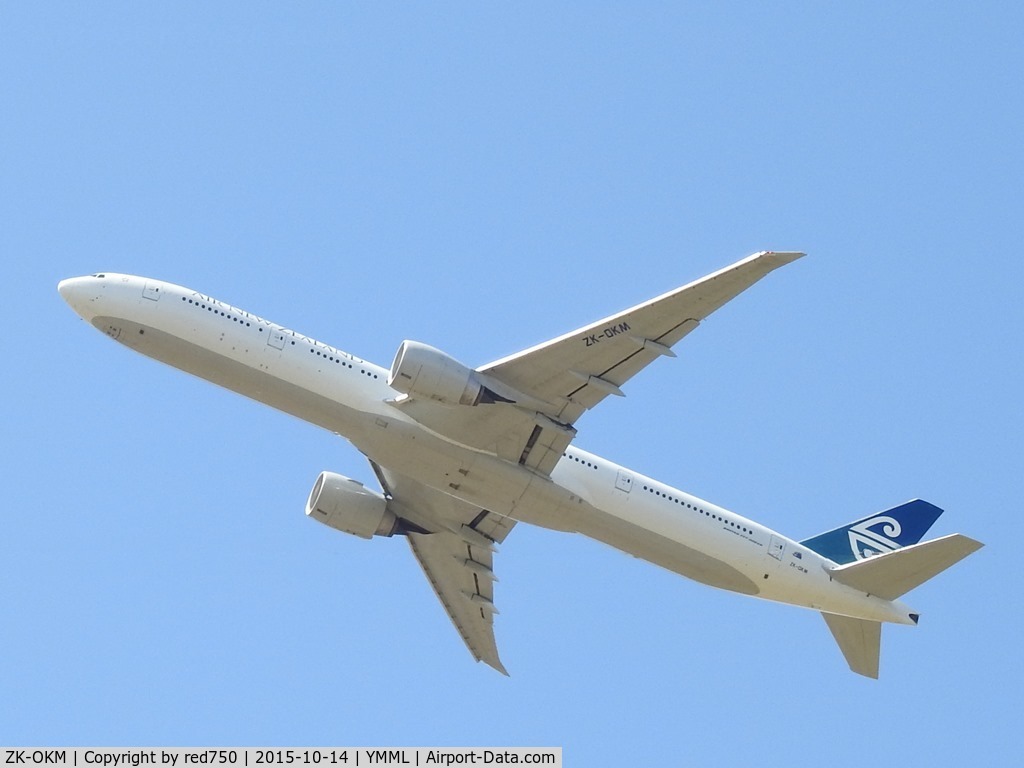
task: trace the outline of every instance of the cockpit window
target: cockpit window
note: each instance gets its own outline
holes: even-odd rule
[[[98,278],[105,278],[105,274],[100,273],[97,273],[92,275],[92,276]]]

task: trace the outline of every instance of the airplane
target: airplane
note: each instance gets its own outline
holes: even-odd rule
[[[716,310],[774,270],[803,257],[803,253],[762,251],[644,303],[474,369],[419,341],[404,340],[388,369],[191,289],[145,277],[104,272],[60,281],[57,291],[79,316],[124,346],[343,436],[367,458],[382,492],[340,474],[324,470],[318,475],[304,508],[309,518],[359,538],[403,536],[473,658],[506,675],[494,636],[494,554],[518,522],[582,534],[708,586],[819,611],[853,672],[878,678],[882,622],[916,626],[920,615],[898,598],[979,549],[983,544],[959,533],[921,541],[943,510],[919,498],[808,539],[795,540],[721,507],[574,446],[578,419],[609,396],[622,396],[625,383],[656,359],[676,357],[672,348]]]

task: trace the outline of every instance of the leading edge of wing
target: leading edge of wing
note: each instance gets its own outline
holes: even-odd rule
[[[773,251],[761,251],[710,274],[627,309],[557,337],[512,354],[482,366],[478,370],[489,373],[514,360],[598,329],[613,325],[624,316],[634,314],[667,301],[701,284],[715,281],[730,273],[744,273],[745,279],[741,288],[714,305],[706,307],[702,317],[692,319],[701,320],[747,287],[776,269],[807,255],[803,252]]]

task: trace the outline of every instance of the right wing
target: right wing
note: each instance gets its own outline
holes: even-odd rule
[[[493,600],[493,584],[496,580],[493,574],[491,553],[487,549],[469,544],[452,533],[418,534],[412,533],[407,535],[413,552],[459,634],[476,660],[482,661],[503,674],[508,674],[500,659],[493,630],[493,615],[497,613]]]
[[[497,580],[493,571],[494,546],[504,541],[516,521],[475,507],[372,462],[371,463],[389,499],[389,507],[399,517],[425,532],[407,534],[412,550],[441,603],[472,655],[502,673],[508,675],[500,660],[493,631],[493,616],[498,613],[494,603],[493,585]]]

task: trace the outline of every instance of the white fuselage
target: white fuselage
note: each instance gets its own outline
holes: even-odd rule
[[[725,589],[822,611],[870,620],[912,624],[911,610],[903,603],[870,596],[832,580],[826,570],[833,562],[762,525],[580,449],[570,446],[549,477],[486,452],[458,444],[419,424],[394,404],[397,393],[387,385],[388,370],[192,290],[145,278],[111,273],[62,281],[59,291],[84,319],[130,348],[344,436],[372,461],[462,500],[523,522],[583,534],[695,580]],[[495,404],[471,407],[494,408],[510,406]]]

